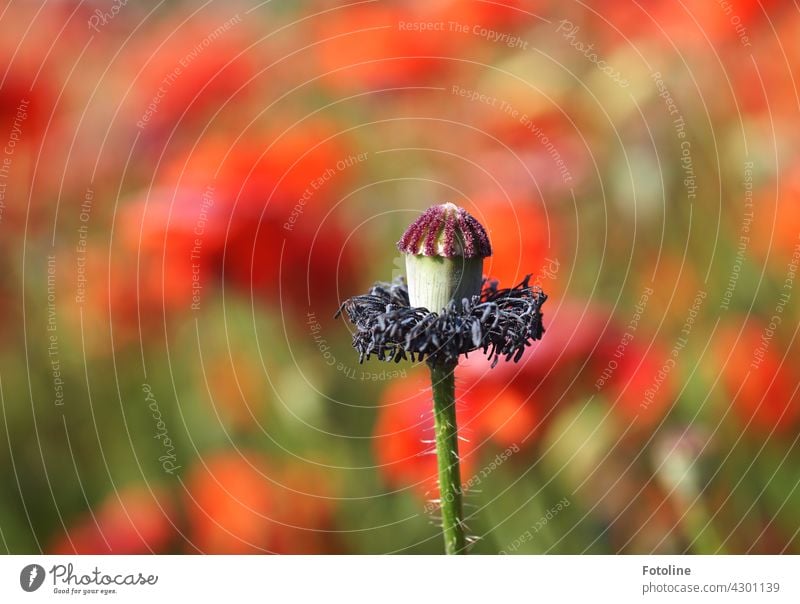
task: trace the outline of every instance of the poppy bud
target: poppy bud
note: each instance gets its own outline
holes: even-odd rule
[[[409,302],[412,307],[424,308],[432,312],[441,312],[452,300],[460,309],[463,300],[470,300],[475,296],[480,296],[483,276],[483,259],[491,255],[491,245],[484,227],[465,210],[451,203],[445,203],[428,209],[410,225],[398,243],[398,249],[406,255],[406,267]]]

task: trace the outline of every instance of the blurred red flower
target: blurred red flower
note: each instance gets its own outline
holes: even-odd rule
[[[353,269],[358,241],[350,239],[334,205],[353,155],[334,137],[335,129],[328,123],[313,122],[257,142],[249,140],[234,145],[219,139],[206,140],[189,156],[171,164],[161,180],[163,186],[144,201],[132,205],[122,225],[129,250],[138,254],[142,265],[148,269],[146,286],[159,291],[163,281],[165,306],[189,308],[200,291],[222,278],[227,286],[274,304],[281,299],[287,313],[305,313],[312,301],[321,307],[336,308],[337,287],[350,292],[357,276]]]
[[[73,125],[68,119],[81,90],[77,87],[64,85],[78,55],[78,45],[74,37],[77,29],[85,36],[84,27],[77,28],[74,22],[65,22],[63,10],[51,5],[36,5],[25,3],[6,3],[2,12],[4,27],[0,48],[0,131],[3,172],[0,178],[0,224],[4,226],[0,246],[24,230],[29,234],[44,226],[51,217],[55,185],[60,183],[53,174],[62,175],[65,159],[65,143]],[[53,37],[56,30],[61,35]]]
[[[606,340],[598,357],[599,363],[607,363],[600,371],[610,368],[610,376],[605,381],[603,388],[604,395],[616,414],[626,421],[631,423],[634,431],[643,430],[648,431],[654,429],[674,405],[678,385],[681,379],[678,367],[671,363],[672,359],[669,352],[657,341],[648,342],[641,340],[631,340],[624,346],[623,353],[618,356],[619,346],[626,341],[622,333],[616,341]],[[609,361],[616,364],[609,366]]]
[[[57,122],[64,115],[63,111],[55,112],[58,104],[66,105],[73,97],[75,90],[63,87],[63,81],[77,56],[75,33],[79,29],[78,37],[85,38],[84,27],[77,28],[75,22],[65,22],[63,11],[51,5],[39,6],[21,4],[6,6],[3,15],[6,24],[16,23],[18,27],[6,27],[0,43],[0,58],[4,67],[0,83],[0,126],[4,139],[12,132],[12,125],[17,118],[21,106],[27,114],[22,118],[19,145],[25,147],[29,153],[37,148],[45,129]],[[61,36],[55,39],[52,32],[60,30]],[[22,153],[18,146],[16,154]]]
[[[270,550],[282,554],[327,554],[344,553],[335,528],[336,492],[329,475],[324,468],[298,462],[293,462],[279,471],[277,478],[278,485],[275,506],[275,518],[279,525],[278,530],[274,530],[270,544]]]
[[[528,16],[528,14],[543,16],[542,10],[549,4],[549,0],[507,0],[487,2],[482,0],[446,0],[437,4],[420,0],[419,5],[430,9],[440,19],[447,22],[453,21],[470,26],[478,26],[488,28],[497,28],[502,33],[511,33],[521,28],[533,26],[541,22],[537,18]]]
[[[623,340],[623,331],[599,309],[568,303],[554,310],[552,315],[545,314],[546,337],[534,344],[519,363],[501,362],[494,368],[481,355],[473,355],[459,367],[459,385],[473,415],[473,427],[479,435],[493,438],[500,446],[521,445],[534,442],[551,420],[556,407],[601,392],[613,407],[614,412],[627,421],[636,421],[635,429],[650,429],[661,420],[674,402],[677,377],[668,371],[661,379],[659,372],[668,358],[667,352],[657,343],[647,346],[628,341],[618,356],[618,348]]]
[[[227,103],[228,111],[222,115],[234,115],[251,96],[254,90],[247,82],[257,73],[252,51],[247,52],[249,25],[241,18],[224,16],[218,12],[205,11],[180,20],[170,19],[165,21],[161,27],[147,29],[149,35],[140,35],[132,38],[133,42],[125,47],[123,71],[136,78],[129,104],[130,119],[144,135],[146,141],[163,140],[174,135],[173,129],[184,136],[188,130],[206,128],[211,117]]]
[[[437,465],[433,442],[434,436],[433,404],[430,380],[425,371],[421,370],[415,375],[392,382],[383,394],[374,433],[373,445],[380,470],[389,486],[397,489],[412,487],[417,494],[427,499],[438,498]],[[471,475],[475,460],[475,445],[470,421],[471,411],[460,398],[457,385],[457,411],[460,438],[459,451],[461,458],[461,472],[462,482],[466,482]]]
[[[581,138],[580,116],[567,114],[564,108],[552,109],[533,106],[529,108],[523,99],[505,101],[524,116],[513,118],[505,112],[492,108],[477,112],[468,107],[468,114],[480,129],[488,132],[496,141],[488,142],[480,152],[478,163],[492,175],[495,186],[519,205],[522,200],[543,198],[564,204],[569,198],[569,190],[590,179],[592,169],[591,149],[587,149],[587,142]],[[513,90],[506,91],[502,90],[496,91],[496,98],[516,98]],[[551,232],[559,229],[549,228]]]
[[[268,553],[270,536],[273,526],[270,516],[274,510],[272,483],[268,480],[267,464],[261,456],[250,454],[244,456],[237,452],[225,452],[208,457],[192,468],[186,481],[187,490],[185,504],[191,542],[203,553],[224,554]]]
[[[221,270],[221,251],[224,240],[224,232],[220,221],[210,219],[214,210],[205,206],[204,192],[192,190],[159,188],[152,191],[146,199],[136,199],[123,204],[117,223],[121,233],[121,253],[137,272],[139,284],[138,304],[146,311],[187,311],[205,296],[206,289],[213,285]],[[126,271],[126,279],[130,281],[130,273]]]
[[[280,469],[273,469],[264,457],[255,453],[221,452],[209,457],[193,468],[187,481],[186,508],[192,543],[204,553],[286,553],[328,553],[336,549],[336,543],[329,532],[333,527],[333,497],[329,482],[321,472],[296,464]]]
[[[363,90],[422,85],[442,74],[448,68],[448,60],[439,56],[458,56],[457,48],[463,45],[466,37],[449,35],[447,31],[412,30],[421,23],[430,23],[430,17],[421,18],[417,12],[406,7],[384,3],[370,3],[349,7],[319,20],[314,38],[323,42],[315,46],[319,74],[327,74],[323,80],[324,84],[343,93],[355,93]]]
[[[205,238],[217,240],[202,248],[202,254],[196,257],[192,253],[198,237],[194,231],[199,219],[192,202],[202,196],[183,190],[170,190],[162,188],[153,190],[148,197],[139,196],[122,202],[114,220],[115,230],[111,247],[94,239],[86,224],[79,240],[77,259],[80,279],[64,274],[65,286],[74,292],[76,304],[64,304],[66,311],[72,318],[70,325],[80,326],[79,313],[83,309],[84,322],[90,320],[93,327],[85,335],[87,350],[97,350],[109,344],[112,332],[114,346],[122,346],[163,331],[166,319],[178,312],[189,310],[196,301],[202,299],[221,268],[221,253],[215,249],[221,246],[222,234],[213,231],[214,223],[205,228]]]
[[[739,421],[753,432],[767,436],[773,433],[791,434],[797,428],[800,417],[800,398],[798,394],[799,377],[788,359],[795,358],[790,350],[785,356],[786,348],[768,324],[750,318],[744,322],[740,329],[732,325],[723,328],[720,333],[718,358],[724,363],[723,382]]]
[[[200,148],[187,159],[186,167],[175,165],[171,176],[179,182],[214,186],[214,219],[226,232],[224,243],[225,282],[248,294],[252,290],[257,297],[274,301],[281,292],[287,309],[304,312],[310,299],[334,306],[336,278],[348,285],[353,277],[354,247],[345,244],[346,231],[336,213],[334,205],[347,177],[347,170],[339,169],[351,154],[335,135],[336,127],[326,122],[307,122],[284,133],[266,137],[260,144],[252,141],[230,148],[220,141],[211,141]]]
[[[552,227],[542,205],[536,205],[532,200],[514,201],[495,199],[482,199],[475,202],[475,215],[486,228],[492,243],[492,256],[486,260],[484,271],[489,278],[498,280],[501,287],[511,287],[520,283],[527,274],[532,275],[531,283],[540,285],[553,300],[558,289],[558,276],[560,265],[552,236]]]
[[[142,484],[122,489],[109,495],[92,513],[88,513],[70,527],[65,535],[58,537],[49,549],[49,554],[132,554],[165,553],[179,533],[174,521],[176,517],[173,501],[163,489],[151,489]]]
[[[595,350],[606,338],[606,319],[602,313],[592,308],[583,308],[573,302],[544,313],[545,337],[534,344],[518,363],[500,361],[494,369],[482,354],[476,353],[460,364],[458,371],[458,386],[473,415],[474,431],[482,437],[492,438],[498,445],[505,447],[515,444],[522,446],[535,442],[552,417],[555,406],[569,402],[588,390]]]
[[[724,4],[699,0],[690,0],[677,6],[670,2],[662,0],[653,0],[639,4],[632,4],[622,1],[611,2],[596,11],[603,17],[592,24],[597,30],[611,41],[627,44],[621,34],[634,41],[647,38],[649,42],[658,42],[679,48],[683,52],[693,51],[702,52],[721,47],[724,43],[737,44],[752,43],[760,28],[766,26],[782,8],[783,0],[732,0]],[[593,11],[586,15],[598,19]]]
[[[800,249],[800,164],[796,164],[781,171],[779,184],[772,183],[756,193],[753,205],[758,208],[753,224],[753,247],[764,260],[768,258],[772,260],[771,264],[777,268],[778,274],[785,273],[792,258]]]
[[[508,40],[520,27],[531,26],[541,23],[539,19],[527,15],[528,10],[535,15],[544,2],[531,3],[514,0],[495,2],[446,0],[437,2],[390,2],[359,4],[324,16],[316,25],[314,39],[324,41],[315,47],[320,73],[329,73],[324,80],[325,85],[343,93],[385,88],[424,85],[447,73],[465,66],[465,61],[489,62],[492,56],[514,47],[521,48],[524,41]]]

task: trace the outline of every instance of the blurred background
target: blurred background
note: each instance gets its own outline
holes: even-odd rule
[[[437,519],[429,382],[425,365],[358,363],[348,323],[333,316],[343,300],[402,274],[404,262],[394,246],[408,223],[429,205],[453,200],[488,227],[494,248],[486,274],[511,287],[529,274],[551,296],[544,308],[545,336],[519,361],[492,368],[476,354],[458,368],[457,382],[468,521],[476,553],[800,553],[800,484],[797,268],[800,261],[800,92],[800,8],[790,0],[615,0],[597,5],[547,0],[301,2],[149,2],[55,0],[44,3],[5,2],[0,13],[0,308],[0,549],[12,553],[437,553],[443,550]]]

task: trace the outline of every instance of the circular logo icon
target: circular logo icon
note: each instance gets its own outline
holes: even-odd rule
[[[35,564],[29,564],[23,568],[20,574],[20,584],[22,589],[27,592],[33,592],[40,588],[44,581],[45,577],[45,570],[41,565]]]

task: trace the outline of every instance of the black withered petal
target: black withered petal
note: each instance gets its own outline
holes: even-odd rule
[[[517,362],[531,342],[542,338],[544,331],[541,308],[548,296],[537,286],[530,286],[528,276],[514,288],[498,289],[498,282],[485,280],[481,295],[463,303],[458,309],[453,302],[441,313],[431,313],[427,309],[410,307],[407,288],[402,277],[391,283],[376,283],[367,294],[353,297],[345,301],[336,314],[337,318],[343,311],[356,328],[353,338],[353,345],[360,355],[360,363],[374,355],[380,360],[397,362],[408,359],[413,361],[425,359],[433,363],[454,363],[460,355],[481,349],[495,365],[501,357]]]

